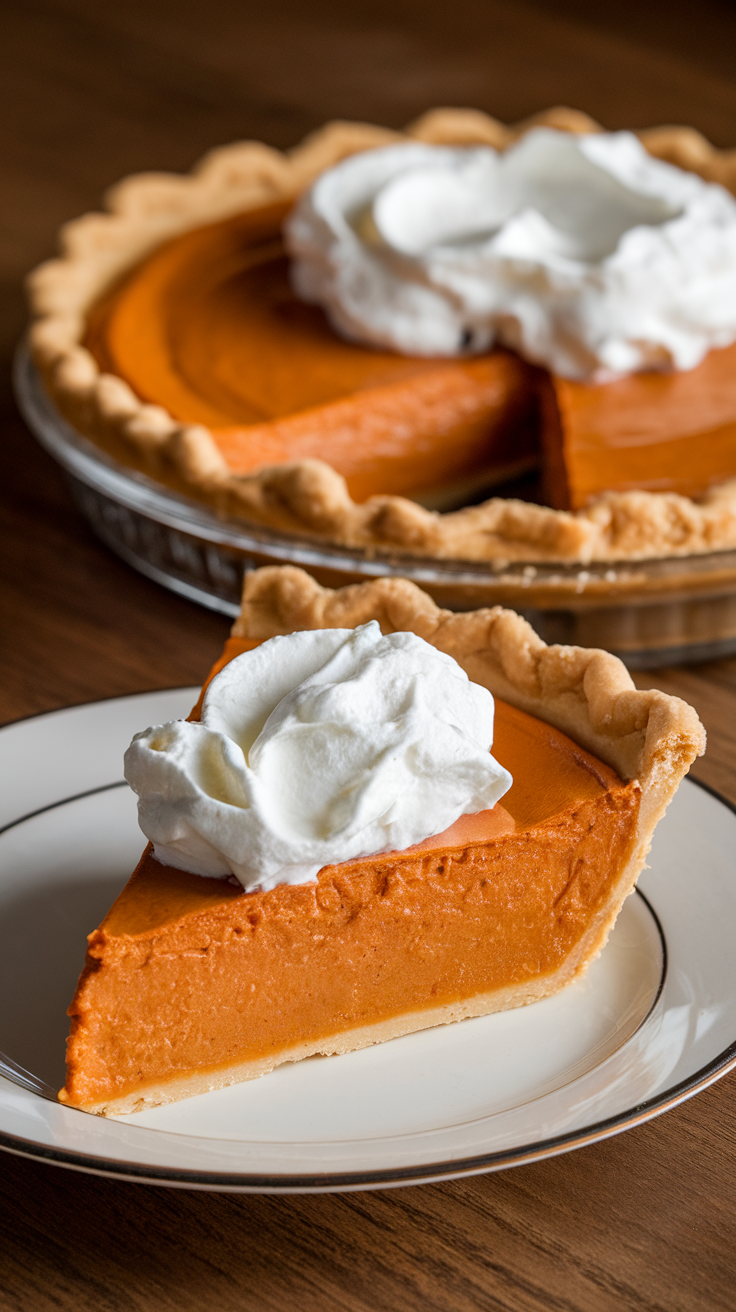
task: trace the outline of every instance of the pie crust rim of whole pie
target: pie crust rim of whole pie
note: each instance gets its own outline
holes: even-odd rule
[[[621,660],[602,650],[545,644],[523,617],[499,606],[460,614],[440,609],[427,594],[408,580],[383,579],[335,590],[320,586],[309,574],[294,566],[269,566],[245,575],[241,615],[233,625],[232,638],[256,643],[297,630],[337,627],[350,628],[377,619],[383,632],[411,631],[456,659],[469,676],[500,698],[559,729],[612,768],[624,782],[638,781],[640,800],[635,837],[629,855],[585,933],[554,973],[429,1009],[413,1011],[276,1052],[271,1057],[233,1062],[224,1069],[194,1071],[93,1102],[74,1102],[62,1089],[60,1100],[99,1115],[122,1115],[260,1076],[280,1064],[313,1055],[343,1053],[432,1026],[528,1003],[558,991],[588,967],[604,946],[625,898],[630,894],[645,863],[655,828],[691,763],[705,750],[705,733],[694,709],[678,698],[656,690],[637,690]]]
[[[296,196],[324,171],[352,153],[409,139],[441,144],[506,146],[540,124],[580,134],[603,130],[590,117],[575,110],[557,107],[510,127],[477,110],[432,109],[401,133],[362,123],[332,122],[286,154],[253,141],[213,149],[188,175],[149,173],[127,177],[106,196],[107,212],[86,214],[62,227],[61,257],[44,263],[30,275],[28,284],[34,320],[30,330],[30,350],[46,387],[66,419],[91,440],[128,452],[132,464],[212,505],[218,513],[288,533],[306,535],[367,552],[390,550],[434,559],[587,563],[706,553],[736,546],[736,479],[717,485],[696,501],[674,493],[606,492],[577,513],[504,498],[441,514],[400,496],[374,496],[360,505],[351,499],[344,478],[323,461],[308,459],[265,468],[252,475],[232,475],[207,427],[176,422],[162,407],[141,402],[123,379],[103,372],[83,344],[88,310],[120,277],[168,239],[234,214]],[[658,127],[637,133],[648,152],[736,191],[736,151],[718,150],[691,127]]]

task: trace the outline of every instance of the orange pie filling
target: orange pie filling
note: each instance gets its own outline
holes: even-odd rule
[[[123,378],[142,401],[163,405],[177,421],[208,425],[233,474],[248,474],[269,465],[307,458],[322,458],[346,478],[351,495],[359,502],[376,493],[411,495],[471,491],[474,486],[515,476],[533,466],[537,457],[535,370],[507,350],[460,361],[422,359],[363,347],[339,338],[320,309],[303,303],[292,290],[280,229],[289,206],[279,204],[196,229],[163,245],[90,313],[86,344],[102,369]]]
[[[649,492],[674,492],[694,498],[736,475],[736,344],[709,352],[698,367],[685,371],[636,373],[604,384],[590,384],[554,377],[543,403],[547,500],[560,509],[578,509],[605,491],[626,492],[637,489]]]
[[[544,722],[497,700],[493,756],[513,774],[514,784],[494,810],[461,817],[449,830],[414,847],[323,868],[315,882],[246,894],[231,884],[162,866],[148,848],[130,881],[89,941],[88,958],[69,1012],[72,1018],[63,1102],[101,1113],[127,1112],[259,1075],[281,1062],[313,1054],[346,1051],[430,1025],[527,1003],[558,989],[587,965],[610,928],[610,901],[635,844],[641,790]],[[256,644],[233,639],[228,645],[227,658]]]

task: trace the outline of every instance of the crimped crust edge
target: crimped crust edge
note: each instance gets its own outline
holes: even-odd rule
[[[560,729],[613,768],[623,780],[638,780],[642,788],[641,823],[648,829],[647,848],[653,829],[691,763],[705,751],[705,730],[692,706],[659,690],[637,690],[623,662],[605,650],[560,645],[548,646],[521,615],[499,606],[458,613],[439,608],[429,595],[407,579],[384,578],[335,590],[322,586],[296,566],[268,566],[245,574],[241,611],[232,628],[233,636],[259,640],[302,629],[352,627],[376,619],[384,632],[412,631],[457,660],[471,678],[502,699]]]

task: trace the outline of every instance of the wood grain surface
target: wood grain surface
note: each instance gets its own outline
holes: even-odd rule
[[[7,720],[95,698],[199,681],[220,648],[228,624],[136,575],[98,544],[76,513],[59,472],[28,435],[9,398],[10,356],[24,324],[22,274],[53,250],[58,224],[97,203],[104,189],[127,171],[186,168],[211,145],[249,136],[287,147],[329,117],[359,118],[400,126],[433,104],[473,105],[510,120],[558,102],[582,107],[611,128],[689,121],[722,146],[736,143],[736,10],[725,0],[605,4],[600,0],[352,0],[272,0],[268,5],[242,0],[127,0],[5,0],[0,93],[2,436],[2,649],[0,719]],[[24,1312],[174,1309],[433,1312],[507,1309],[511,1312],[688,1312],[736,1308],[736,1078],[731,1076],[668,1115],[619,1137],[541,1164],[448,1184],[352,1195],[276,1198],[166,1191],[88,1177],[3,1154],[0,1160],[0,1307]],[[736,660],[653,672],[637,680],[683,695],[695,705],[709,730],[709,750],[695,773],[736,801]]]

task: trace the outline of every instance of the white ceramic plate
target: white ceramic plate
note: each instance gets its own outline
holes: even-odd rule
[[[438,1179],[499,1168],[565,1151],[641,1123],[705,1087],[736,1064],[736,995],[733,944],[736,933],[736,813],[724,801],[686,780],[660,829],[638,894],[628,900],[605,951],[584,979],[556,996],[527,1008],[427,1031],[346,1056],[308,1060],[255,1081],[126,1118],[104,1120],[57,1104],[53,1092],[62,1084],[66,1009],[83,959],[85,934],[97,924],[136,862],[142,846],[132,795],[120,779],[123,749],[137,729],[188,713],[198,690],[188,688],[113,700],[32,718],[0,730],[0,1053],[0,1145],[11,1151],[99,1174],[184,1187],[281,1192],[370,1187]]]

